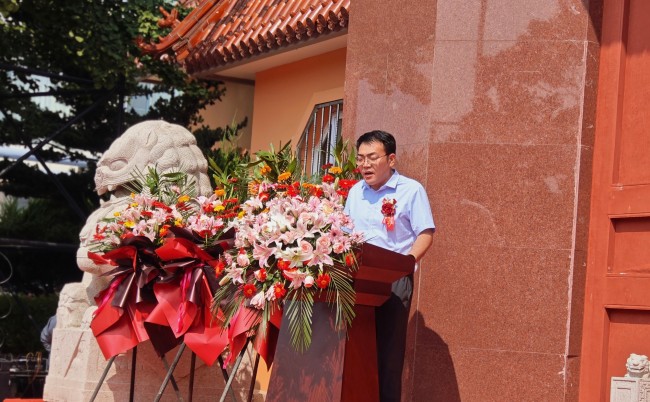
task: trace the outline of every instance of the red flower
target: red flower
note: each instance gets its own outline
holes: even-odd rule
[[[381,211],[384,216],[382,223],[384,223],[389,231],[393,231],[395,224],[395,204],[398,202],[394,199],[390,199],[386,198],[382,202],[382,206]]]
[[[325,170],[326,170],[332,167],[334,165],[330,163],[328,163],[323,165],[322,164],[322,169]]]
[[[238,181],[238,179],[236,178],[229,178],[228,181],[230,183],[237,183]]]
[[[323,273],[325,274],[319,274],[316,280],[316,284],[319,288],[323,289],[327,287],[330,283],[331,279],[329,274]]]
[[[339,188],[348,190],[354,186],[358,181],[359,180],[349,179],[343,179],[339,180]]]
[[[171,226],[172,225],[166,224],[165,224],[160,228],[159,233],[159,234],[161,237],[165,237],[168,233]]]
[[[172,212],[172,209],[168,206],[161,202],[157,201],[153,201],[152,205],[153,207],[162,209],[166,212]]]
[[[107,237],[103,234],[106,230],[106,227],[104,227],[100,229],[99,225],[96,225],[96,231],[94,235],[94,239],[97,240],[102,240],[106,238]]]
[[[289,268],[290,267],[290,263],[291,262],[280,259],[278,259],[277,262],[277,268],[282,271],[283,271]]]
[[[292,186],[290,186],[287,190],[287,194],[291,197],[295,197],[299,195],[300,194],[299,190],[298,190]]]
[[[345,198],[347,198],[349,194],[349,191],[341,189],[336,191],[337,193],[338,194]]]
[[[345,257],[345,262],[346,266],[351,266],[353,265],[355,260],[353,255],[351,254],[347,254]]]
[[[310,188],[310,191],[311,195],[318,197],[322,197],[324,193],[322,189],[323,188],[321,188],[317,186],[314,186]]]
[[[353,173],[358,174],[362,173],[361,172],[361,169],[358,167],[356,167],[353,171]]]
[[[278,282],[273,285],[274,294],[277,300],[285,296],[287,292],[283,284],[279,282]]]
[[[325,183],[333,183],[335,179],[334,176],[327,174],[322,177],[322,182]]]
[[[217,276],[221,274],[225,268],[225,263],[223,260],[219,259],[215,267],[215,273]]]
[[[265,202],[269,200],[269,194],[267,192],[263,192],[259,194],[259,199],[263,202]]]
[[[396,215],[395,214],[395,206],[396,202],[393,198],[393,200],[385,199],[383,202],[381,210],[382,214],[387,217]]]
[[[251,284],[247,284],[243,286],[243,293],[246,298],[251,298],[254,296],[257,291],[255,285]]]

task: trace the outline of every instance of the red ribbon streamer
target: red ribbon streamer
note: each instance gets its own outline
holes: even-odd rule
[[[110,284],[108,289],[104,294],[98,307],[93,314],[93,318],[100,314],[107,304],[109,300],[111,300],[117,290],[119,286],[126,277],[126,275],[122,275],[113,279]]]
[[[189,301],[187,299],[187,292],[189,288],[191,281],[192,275],[193,273],[191,269],[187,269],[184,273],[180,284],[181,292],[181,303],[179,307],[178,313],[177,326],[177,332],[181,333],[183,326],[183,319],[186,313],[187,305]]]

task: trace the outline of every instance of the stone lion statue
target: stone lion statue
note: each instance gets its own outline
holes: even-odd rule
[[[642,378],[646,379],[650,377],[650,363],[646,355],[640,355],[632,353],[629,357],[626,362],[627,373],[624,377]]]
[[[146,121],[130,127],[115,141],[99,160],[95,178],[97,194],[110,194],[110,199],[104,202],[87,220],[80,233],[80,246],[77,253],[77,264],[84,273],[82,282],[66,284],[60,294],[57,312],[57,323],[54,333],[50,366],[44,392],[46,400],[61,400],[81,401],[86,395],[80,390],[94,387],[102,370],[101,353],[90,328],[93,314],[97,308],[94,298],[98,292],[106,287],[110,280],[100,275],[113,267],[97,265],[87,257],[89,242],[92,238],[98,221],[106,217],[112,217],[114,212],[121,210],[130,202],[130,192],[123,186],[132,181],[137,173],[147,174],[148,167],[155,167],[160,173],[184,171],[194,181],[198,194],[207,195],[211,190],[207,170],[207,162],[196,144],[195,136],[183,127],[163,121]],[[111,379],[114,384],[127,384],[129,379],[125,355],[114,364],[115,372]],[[143,369],[143,383],[159,381],[157,373],[150,364],[149,371]],[[146,365],[155,355],[152,349],[144,348],[145,358],[140,360]],[[112,384],[111,388],[120,388]]]
[[[194,135],[184,127],[159,120],[152,120],[139,123],[129,128],[117,139],[112,144],[99,160],[94,179],[98,195],[110,194],[110,200],[101,203],[100,207],[90,215],[80,233],[80,247],[77,252],[77,263],[80,269],[85,272],[81,285],[84,290],[84,297],[80,294],[80,287],[68,287],[67,293],[77,292],[76,295],[62,293],[61,301],[68,297],[71,307],[59,326],[63,327],[80,325],[84,311],[79,311],[86,302],[88,307],[94,305],[93,298],[100,290],[104,289],[110,280],[100,275],[110,269],[110,266],[97,265],[87,257],[89,241],[92,237],[97,223],[105,217],[112,217],[114,212],[121,210],[130,202],[130,191],[124,187],[139,173],[143,174],[147,172],[148,167],[155,167],[159,173],[184,171],[194,181],[198,194],[208,194],[212,190],[207,171],[207,161],[198,147]]]

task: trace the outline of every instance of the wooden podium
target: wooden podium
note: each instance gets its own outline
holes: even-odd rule
[[[348,331],[335,331],[335,312],[327,302],[315,302],[312,319],[312,342],[309,350],[303,353],[297,352],[291,344],[287,318],[283,319],[281,327],[267,395],[265,401],[270,402],[304,401],[342,402],[375,402],[379,400],[379,388],[377,374],[377,362],[375,316],[375,307],[382,305],[390,296],[392,282],[414,272],[415,261],[413,256],[399,254],[367,243],[362,246],[359,259],[359,269],[355,276],[354,285],[356,294],[355,317]]]

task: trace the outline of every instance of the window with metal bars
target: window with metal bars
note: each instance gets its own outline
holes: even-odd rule
[[[334,162],[334,150],[337,141],[341,134],[343,104],[343,100],[341,99],[316,105],[313,110],[309,120],[296,147],[296,153],[303,173],[308,175],[317,174],[320,170],[322,165]]]

